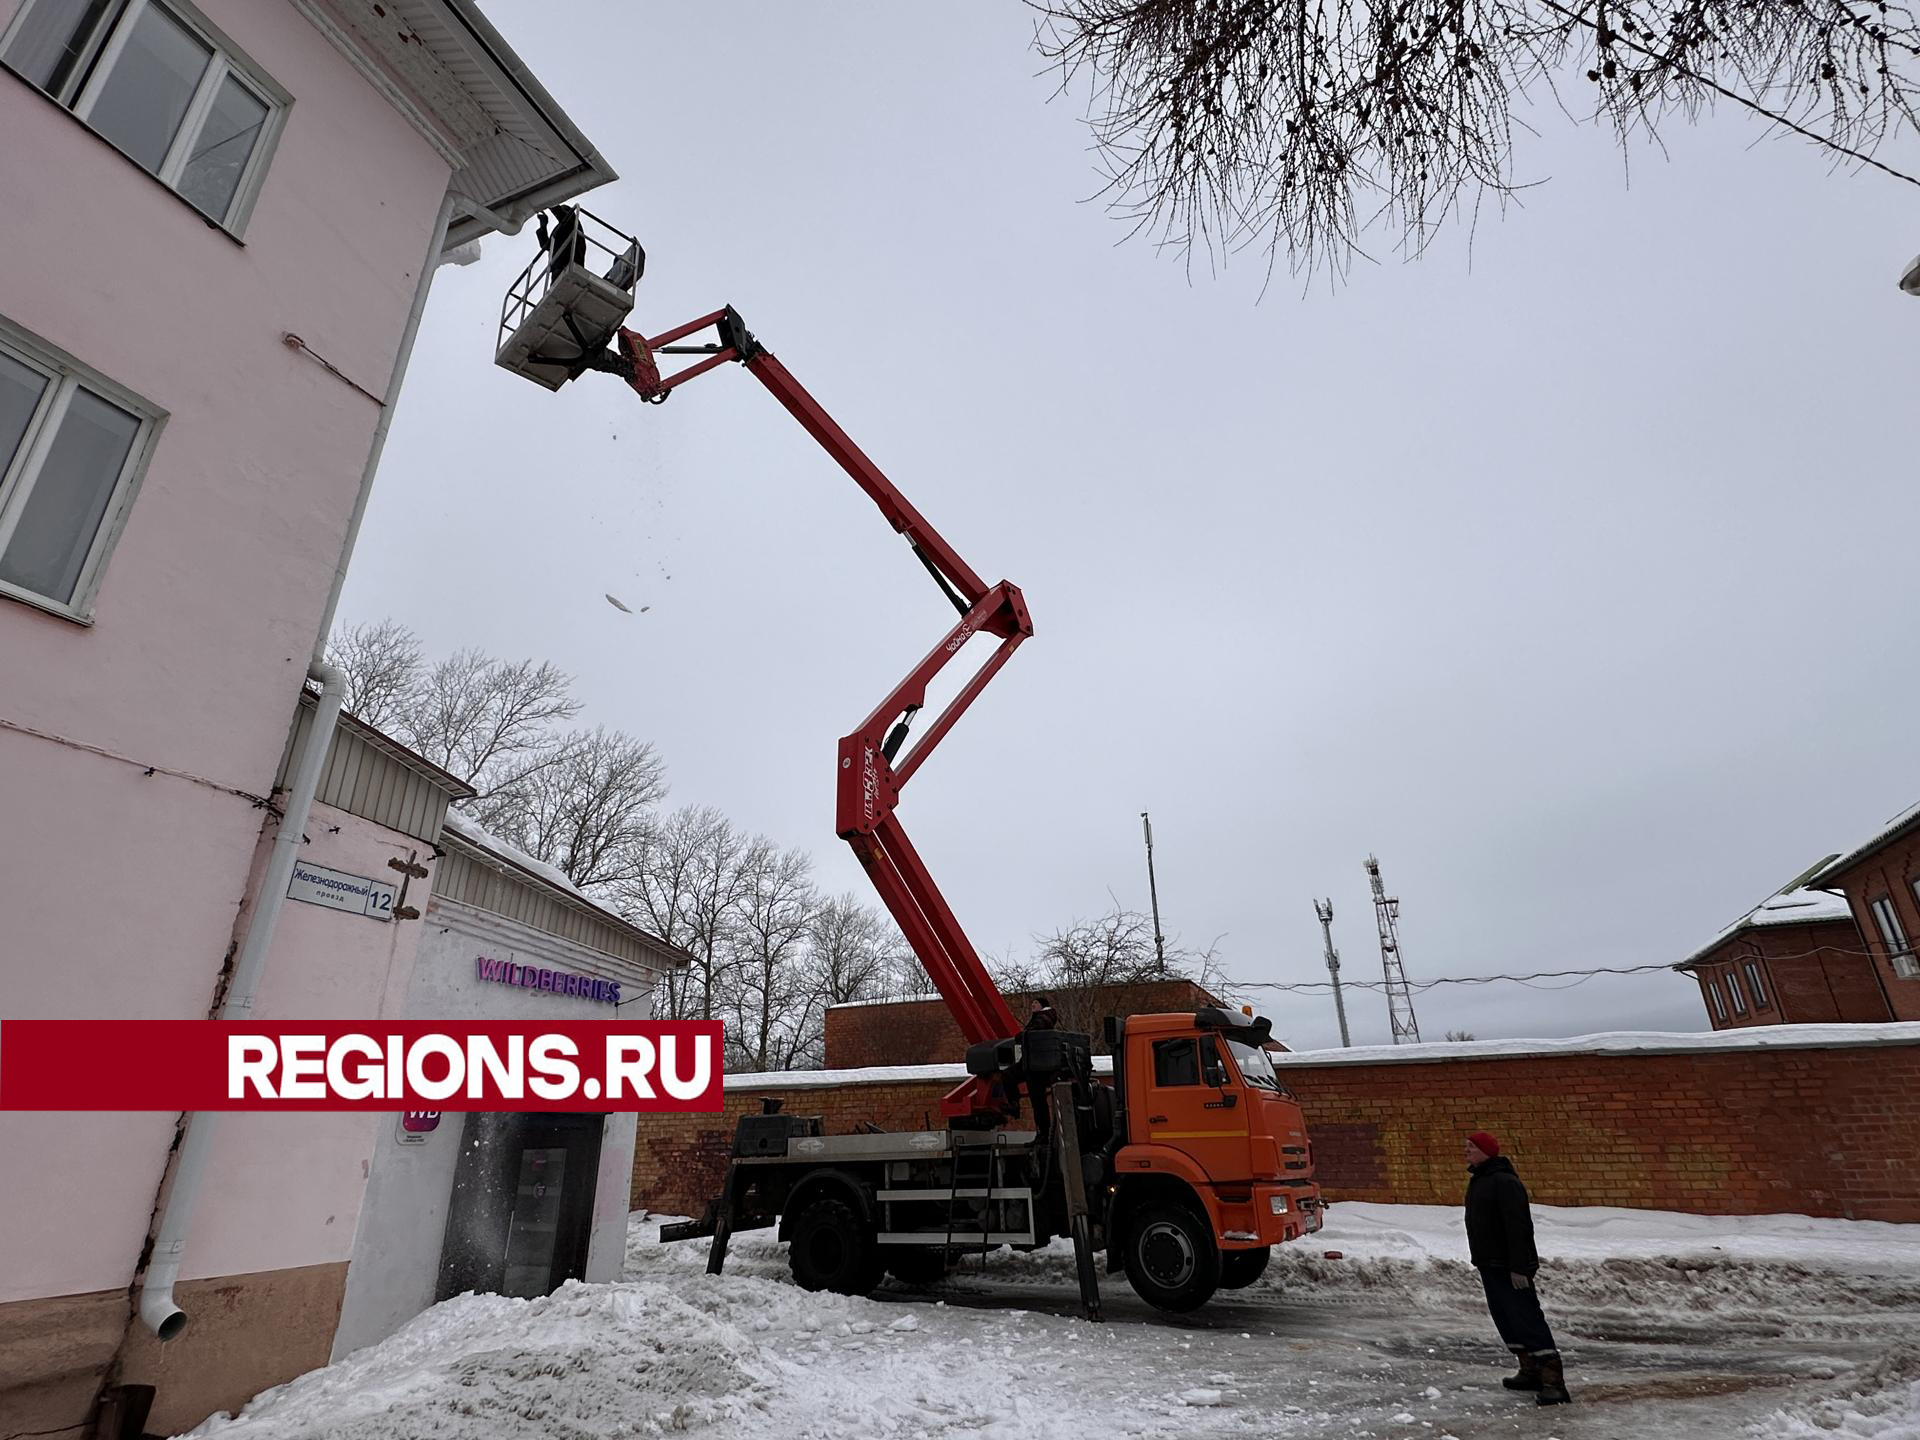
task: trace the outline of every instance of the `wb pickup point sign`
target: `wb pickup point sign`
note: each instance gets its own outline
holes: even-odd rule
[[[449,1022],[9,1021],[0,1021],[0,1111],[419,1111],[720,1112],[722,1099],[721,1024],[713,1021]]]

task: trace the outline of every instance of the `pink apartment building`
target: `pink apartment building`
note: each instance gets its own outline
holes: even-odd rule
[[[406,1008],[424,928],[294,901],[331,894],[313,868],[413,886],[409,907],[425,911],[447,848],[437,842],[459,782],[338,715],[337,682],[317,663],[433,272],[453,248],[613,179],[612,171],[468,0],[0,0],[0,794],[0,1017],[203,1018],[213,1014],[372,1015]],[[380,1142],[365,1117],[313,1116],[303,1128],[195,1124],[172,1112],[0,1116],[0,1434],[114,1435],[180,1428],[329,1356]],[[602,981],[673,961],[539,875],[514,881],[574,928],[572,968],[621,952]],[[377,1295],[358,1303],[357,1333],[377,1339],[414,1303]],[[395,788],[373,795],[348,772],[361,764]],[[469,838],[459,863],[470,870],[491,852]],[[509,939],[546,943],[524,924]]]

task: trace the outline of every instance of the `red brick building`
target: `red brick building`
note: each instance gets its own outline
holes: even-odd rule
[[[846,1003],[830,1007],[825,1020],[825,1063],[827,1070],[963,1062],[966,1044],[943,999],[935,998]],[[1093,1035],[1096,1052],[1105,1052],[1100,1037],[1104,1016],[1190,1011],[1223,1003],[1191,979],[1179,979],[1048,992],[1060,1015],[1061,1027]],[[1033,996],[1021,993],[1007,996],[1016,1017],[1025,1020]]]
[[[1893,1019],[1920,1019],[1920,957],[1916,956],[1915,940],[1920,936],[1920,804],[1905,810],[1872,838],[1824,866],[1817,878],[1820,888],[1844,894],[1870,956],[1875,976]]]
[[[1715,1030],[1787,1023],[1874,1022],[1895,1018],[1845,896],[1807,884],[1815,876],[1825,885],[1825,871],[1834,858],[1829,856],[1721,932],[1676,968],[1698,980],[1711,1025]]]

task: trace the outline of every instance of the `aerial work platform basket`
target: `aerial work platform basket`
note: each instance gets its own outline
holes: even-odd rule
[[[496,364],[554,391],[586,369],[590,358],[604,352],[634,306],[634,289],[644,269],[645,256],[637,240],[582,209],[557,205],[551,230],[546,215],[539,217],[540,250],[508,290],[502,306]]]

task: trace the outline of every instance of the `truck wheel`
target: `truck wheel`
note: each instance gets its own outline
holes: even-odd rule
[[[936,1284],[946,1277],[951,1267],[945,1249],[936,1247],[886,1247],[892,1252],[885,1257],[886,1270],[898,1281],[908,1286],[923,1286]]]
[[[880,1279],[881,1267],[876,1244],[861,1220],[850,1206],[839,1199],[823,1198],[812,1202],[794,1220],[790,1231],[789,1264],[796,1283],[809,1292],[825,1290],[848,1295],[867,1295]]]
[[[1208,1224],[1190,1209],[1179,1205],[1151,1205],[1136,1213],[1128,1227],[1124,1256],[1128,1278],[1138,1295],[1157,1308],[1176,1313],[1194,1310],[1210,1299],[1220,1283],[1221,1258]]]
[[[1222,1288],[1235,1289],[1245,1288],[1255,1283],[1268,1267],[1271,1257],[1270,1246],[1256,1249],[1223,1252],[1221,1257],[1220,1284]]]

